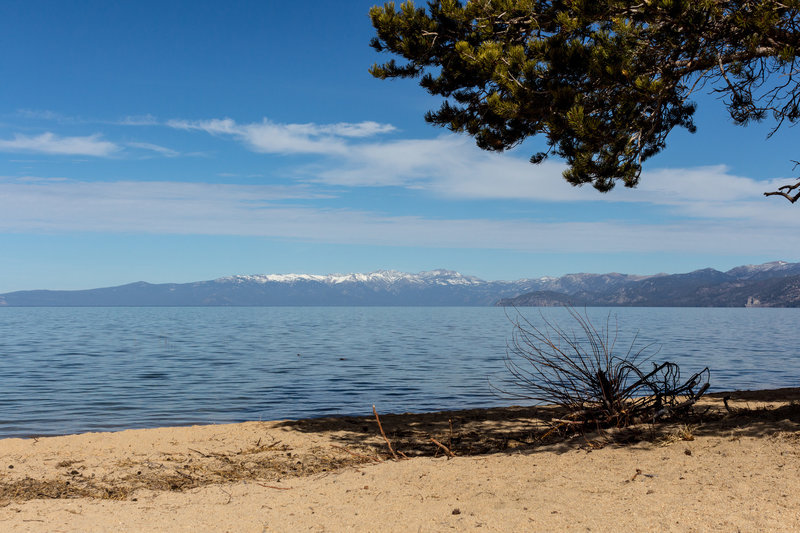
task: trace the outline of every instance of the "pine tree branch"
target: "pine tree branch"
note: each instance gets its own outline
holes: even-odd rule
[[[782,196],[789,200],[791,203],[795,203],[800,197],[800,191],[793,195],[789,194],[796,189],[800,189],[800,178],[797,183],[793,185],[787,185],[779,187],[778,190],[771,192],[765,192],[763,196],[771,196],[775,195]]]

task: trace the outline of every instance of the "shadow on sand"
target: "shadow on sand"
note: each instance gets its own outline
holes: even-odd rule
[[[581,448],[592,449],[608,446],[652,445],[672,436],[766,437],[781,432],[800,432],[800,387],[770,390],[712,393],[703,398],[692,414],[682,418],[638,425],[626,428],[584,428],[580,431],[567,432],[550,421],[563,417],[566,412],[556,407],[513,407],[439,412],[431,413],[379,414],[381,425],[394,450],[409,457],[446,455],[469,456],[496,453],[533,453],[544,451],[561,453]],[[342,447],[360,453],[373,454],[383,459],[390,457],[390,449],[381,434],[375,417],[331,417],[282,422],[277,426],[302,432],[324,434]]]

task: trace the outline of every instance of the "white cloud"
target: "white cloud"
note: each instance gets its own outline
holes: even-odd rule
[[[723,165],[705,167],[646,170],[638,188],[631,190],[620,185],[609,193],[600,193],[588,185],[574,188],[561,177],[566,165],[562,162],[551,159],[535,166],[515,152],[498,153],[479,150],[467,136],[445,135],[431,140],[403,140],[353,145],[339,160],[303,169],[306,175],[315,180],[333,185],[352,186],[395,186],[422,187],[452,198],[497,199],[521,199],[537,201],[589,201],[644,202],[671,205],[704,200],[721,202],[757,198],[771,183],[734,175]]]
[[[372,136],[395,131],[394,126],[387,124],[383,124],[372,121],[366,121],[359,123],[341,123],[326,125],[307,124],[302,126],[310,127],[310,134],[327,134],[344,137],[351,137],[355,138]]]
[[[598,194],[588,188],[574,189],[560,178],[565,165],[557,162],[546,162],[537,166],[511,153],[489,153],[476,147],[473,140],[465,136],[450,134],[433,139],[407,139],[378,142],[363,142],[365,138],[396,130],[392,125],[374,122],[323,124],[278,124],[265,119],[260,123],[239,124],[230,118],[193,121],[175,119],[167,122],[168,126],[178,129],[202,131],[213,135],[232,136],[255,152],[287,154],[297,153],[314,154],[329,157],[322,163],[301,168],[299,175],[312,181],[341,186],[399,186],[427,189],[444,196],[460,198],[504,198],[570,201],[595,198]]]
[[[561,177],[564,165],[557,162],[546,161],[540,165],[531,165],[528,161],[510,153],[494,153],[481,150],[466,136],[444,135],[437,138],[424,140],[414,139],[352,145],[337,161],[326,161],[325,165],[306,167],[305,174],[314,180],[333,185],[354,186],[402,186],[427,189],[443,196],[457,198],[565,200],[591,199],[594,195],[567,185]]]
[[[13,152],[29,152],[60,155],[82,155],[100,157],[108,157],[119,151],[120,147],[112,142],[101,140],[99,134],[80,137],[60,137],[51,132],[47,132],[37,136],[15,135],[13,140],[0,140],[0,151]]]
[[[140,142],[131,142],[127,143],[128,146],[158,153],[166,157],[175,157],[180,155],[180,153],[172,149],[168,148],[158,145],[150,143]]]
[[[393,216],[362,210],[320,208],[312,202],[320,197],[306,187],[281,187],[221,184],[154,182],[21,181],[6,179],[0,181],[0,232],[74,232],[230,235],[276,237],[328,243],[449,248],[502,249],[526,251],[575,253],[658,252],[735,254],[745,250],[752,255],[785,256],[786,251],[800,248],[800,235],[795,232],[776,233],[772,222],[749,218],[720,220],[676,220],[662,224],[607,220],[580,222],[543,222],[526,218],[499,220],[483,218],[431,218],[423,216]]]
[[[589,188],[575,189],[564,182],[560,175],[565,166],[557,162],[546,162],[537,166],[511,153],[489,153],[476,147],[473,140],[465,136],[450,134],[433,139],[408,139],[377,142],[363,142],[365,138],[396,130],[392,125],[373,122],[325,124],[278,124],[265,119],[260,123],[240,124],[229,118],[192,121],[175,119],[167,122],[168,126],[178,129],[203,131],[213,135],[232,136],[256,152],[286,154],[301,153],[327,156],[325,162],[300,168],[299,176],[312,181],[341,186],[398,186],[427,189],[443,196],[459,198],[503,198],[571,201],[596,198],[597,194]]]
[[[392,126],[369,122],[354,124],[278,124],[265,120],[261,123],[239,125],[231,119],[214,119],[203,121],[170,121],[174,128],[201,130],[211,134],[233,136],[255,151],[273,153],[304,153],[322,155],[323,159],[297,168],[296,178],[301,181],[344,187],[400,187],[423,190],[445,199],[504,200],[521,200],[529,202],[586,204],[588,209],[605,206],[597,212],[615,213],[607,207],[615,203],[657,206],[662,219],[671,220],[680,218],[725,223],[735,220],[739,223],[784,225],[796,223],[796,211],[788,202],[762,196],[764,191],[773,190],[784,181],[779,179],[762,181],[736,175],[723,165],[688,168],[646,168],[638,188],[631,190],[620,185],[607,194],[600,193],[589,185],[574,188],[561,177],[566,165],[555,159],[536,165],[530,164],[526,154],[519,155],[519,150],[497,153],[480,150],[468,136],[448,134],[432,139],[407,139],[380,141],[355,139],[393,130]]]
[[[172,128],[187,130],[198,130],[213,134],[236,134],[238,131],[236,124],[232,119],[215,119],[196,121],[191,121],[179,119],[173,119],[166,122],[166,125]]]
[[[432,140],[402,140],[351,145],[346,153],[326,160],[324,164],[309,165],[298,170],[298,176],[310,181],[346,187],[371,187],[394,186],[426,190],[448,199],[513,200],[553,203],[580,203],[602,205],[617,203],[662,206],[663,212],[675,217],[726,221],[730,219],[757,221],[782,225],[796,223],[797,209],[781,198],[764,198],[763,193],[788,182],[793,183],[791,179],[756,180],[734,174],[724,165],[687,168],[646,169],[637,188],[629,189],[620,185],[608,193],[600,193],[589,185],[574,187],[563,180],[562,173],[566,167],[562,162],[548,160],[536,166],[514,152],[496,153],[479,150],[469,138],[453,135],[445,135]]]
[[[127,126],[151,126],[160,125],[161,123],[155,116],[150,114],[143,115],[127,116],[123,119],[114,124],[120,125]]]
[[[346,139],[367,137],[395,130],[391,125],[369,122],[320,125],[312,123],[302,124],[278,124],[265,119],[260,123],[237,124],[234,120],[227,118],[196,121],[178,120],[171,120],[166,123],[169,127],[186,130],[197,130],[216,135],[230,135],[245,143],[252,150],[260,153],[341,155],[347,152]]]

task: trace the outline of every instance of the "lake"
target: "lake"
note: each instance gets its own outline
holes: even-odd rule
[[[496,394],[488,383],[501,385],[508,375],[503,362],[512,327],[504,308],[423,307],[207,307],[203,308],[0,308],[0,437],[62,434],[146,427],[340,415],[370,415],[373,403],[381,413],[486,407],[525,402]],[[620,350],[624,352],[638,330],[637,347],[652,343],[661,347],[653,360],[678,362],[685,377],[709,365],[712,390],[772,388],[800,385],[799,309],[643,308],[589,308],[587,313],[595,324],[602,325],[610,314],[618,320]],[[541,309],[542,315],[569,328],[574,327],[564,309]],[[534,323],[541,324],[540,309],[519,310]]]

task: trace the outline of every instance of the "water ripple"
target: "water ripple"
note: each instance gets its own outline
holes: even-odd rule
[[[503,309],[483,308],[0,308],[0,437],[56,434],[155,426],[308,417],[332,414],[369,414],[373,403],[383,412],[425,411],[509,404],[511,400],[495,396],[488,384],[506,378],[503,362],[511,327]],[[711,366],[713,390],[796,386],[800,378],[800,355],[792,335],[776,336],[775,331],[795,331],[800,318],[800,309],[654,309],[615,309],[620,327],[619,348],[627,346],[638,329],[640,347],[652,342],[662,346],[656,359],[676,361],[686,373]],[[594,321],[604,322],[610,310],[589,309]],[[563,310],[544,310],[545,315],[558,321],[566,319]],[[525,310],[534,324],[541,320],[537,310]]]

